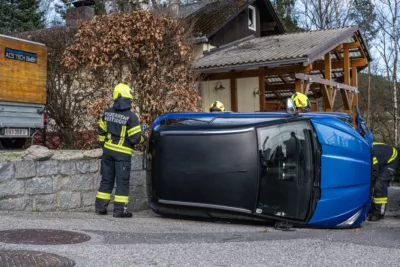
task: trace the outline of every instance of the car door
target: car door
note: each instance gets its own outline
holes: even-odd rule
[[[373,140],[373,135],[372,133],[363,119],[357,106],[355,106],[356,112],[356,117],[357,131],[366,139],[370,146],[372,146]]]

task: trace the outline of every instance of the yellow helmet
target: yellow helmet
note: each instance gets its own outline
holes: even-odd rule
[[[210,106],[210,112],[221,112],[225,111],[225,108],[222,102],[218,101],[213,102]]]
[[[133,100],[133,97],[131,88],[128,85],[121,83],[114,88],[113,95],[113,100],[115,100],[120,96],[123,98],[127,98]]]
[[[307,96],[301,93],[297,92],[291,96],[291,98],[294,102],[297,108],[309,109],[310,107],[310,102]]]

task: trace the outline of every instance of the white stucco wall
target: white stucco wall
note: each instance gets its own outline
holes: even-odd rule
[[[193,58],[196,59],[200,58],[204,56],[203,53],[204,51],[208,51],[215,47],[207,43],[208,44],[205,43],[201,44],[196,44],[194,48],[193,54]]]
[[[210,104],[215,101],[219,101],[223,103],[226,111],[230,111],[231,109],[231,97],[230,84],[230,80],[214,80],[212,81],[206,81],[202,82],[202,95],[201,93],[202,101],[202,105],[203,111],[208,112]],[[219,81],[225,89],[216,91],[215,89],[217,82],[219,87],[219,85]]]
[[[254,95],[253,92],[257,92],[259,89],[259,78],[257,77],[253,77],[251,78],[247,78],[237,79],[238,106],[238,112],[250,112],[259,111],[260,107],[259,106],[259,94]]]

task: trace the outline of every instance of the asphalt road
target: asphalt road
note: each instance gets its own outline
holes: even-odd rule
[[[115,219],[111,215],[100,216],[90,213],[30,213],[0,212],[0,230],[35,228],[58,229],[74,231],[88,234],[92,238],[88,242],[72,245],[20,245],[0,243],[0,250],[31,250],[49,252],[72,259],[76,262],[76,266],[225,266],[386,266],[400,266],[400,188],[390,188],[390,205],[387,219],[377,223],[365,222],[360,230],[321,230],[301,229],[285,232],[275,230],[270,226],[184,220],[166,219],[155,215],[151,212],[136,213],[132,219]]]

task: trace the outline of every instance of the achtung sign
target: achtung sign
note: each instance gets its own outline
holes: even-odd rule
[[[19,50],[17,50],[9,48],[5,48],[5,58],[8,59],[26,62],[33,63],[37,64],[37,54]]]

